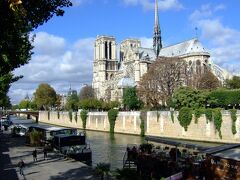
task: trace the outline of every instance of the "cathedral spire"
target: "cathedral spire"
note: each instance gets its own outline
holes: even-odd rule
[[[160,49],[162,48],[161,33],[159,22],[158,9],[158,0],[155,0],[155,20],[154,31],[153,44],[153,48],[155,52],[157,57],[159,56]]]

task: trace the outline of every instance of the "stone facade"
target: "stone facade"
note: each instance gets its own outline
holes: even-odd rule
[[[165,137],[179,139],[193,140],[198,141],[216,142],[223,143],[239,143],[240,139],[240,111],[237,112],[237,117],[236,126],[237,132],[234,136],[232,133],[232,121],[230,113],[227,111],[222,111],[222,117],[223,119],[221,128],[222,136],[222,140],[219,136],[215,129],[214,122],[207,122],[205,115],[203,115],[198,119],[198,123],[195,123],[193,119],[186,132],[183,127],[181,127],[177,118],[178,112],[174,112],[174,122],[172,122],[171,117],[170,111],[158,111],[159,115],[159,119],[156,111],[152,111],[147,113],[147,118],[145,122],[145,134],[150,136]],[[141,130],[140,127],[141,122],[140,117],[140,112],[136,111],[129,112],[119,112],[116,122],[115,127],[115,132],[119,133],[128,134],[140,135]],[[42,111],[44,112],[39,112],[39,122],[57,125],[62,126],[82,129],[82,121],[78,112],[77,117],[77,123],[73,118],[71,122],[69,118],[68,112],[60,112],[60,116],[58,120],[57,112],[50,112],[50,117],[48,120],[48,112]],[[109,123],[108,119],[107,112],[89,112],[87,120],[86,129],[91,130],[109,132]]]

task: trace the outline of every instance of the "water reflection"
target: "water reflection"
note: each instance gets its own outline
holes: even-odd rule
[[[90,131],[86,131],[87,135],[87,140],[90,144],[92,150],[92,154],[93,166],[95,166],[100,162],[110,163],[111,165],[111,169],[122,168],[123,164],[123,157],[126,150],[127,143],[128,144],[141,144],[144,140],[144,139],[138,136],[127,135],[119,134],[114,134],[113,138],[109,133],[99,132]]]

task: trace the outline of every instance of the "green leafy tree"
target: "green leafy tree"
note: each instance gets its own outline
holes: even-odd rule
[[[20,100],[19,107],[21,109],[28,109],[26,110],[30,109],[31,105],[31,104],[30,100],[25,99],[21,101]]]
[[[232,107],[239,107],[240,101],[240,90],[238,89],[231,90],[225,89],[218,89],[214,91],[211,91],[209,95],[209,96],[213,101],[212,100],[209,104],[213,107],[221,107],[227,109],[231,108]]]
[[[137,95],[137,92],[135,87],[129,87],[125,89],[124,88],[123,97],[123,103],[126,108],[126,109],[131,110],[135,110],[140,109],[142,104]]]
[[[89,99],[80,100],[79,104],[79,108],[81,109],[92,110],[100,109],[102,108],[102,104],[103,102],[97,99],[93,98],[89,98]]]
[[[13,77],[12,73],[9,73],[1,76],[0,74],[0,107],[7,108],[11,106],[10,101],[10,99],[7,94],[9,90],[10,86],[10,84],[16,81],[20,78],[21,78],[21,76],[19,77]],[[0,68],[1,70],[1,65]]]
[[[36,104],[38,108],[38,109],[42,109],[47,110],[54,106],[56,102],[56,93],[54,89],[49,85],[45,83],[41,83],[36,90],[35,94],[34,92],[34,97]]]
[[[7,98],[8,100],[7,93],[11,83],[19,79],[21,77],[14,77],[12,73],[13,70],[29,62],[31,58],[33,48],[32,44],[34,37],[30,37],[30,33],[38,27],[46,22],[50,19],[55,15],[62,16],[64,12],[62,8],[71,6],[73,4],[68,0],[56,0],[58,1],[50,0],[1,0],[0,3],[1,10],[0,13],[0,22],[1,26],[0,31],[0,89],[0,99],[6,99],[1,103],[6,103]]]
[[[75,111],[78,110],[79,99],[77,94],[74,93],[72,94],[71,95],[67,97],[67,101],[66,106],[65,106],[67,110],[71,110]]]
[[[225,86],[230,89],[240,89],[240,77],[238,76],[233,76],[232,79],[227,79],[225,83]]]
[[[195,109],[199,108],[204,107],[207,105],[209,98],[209,93],[206,91],[197,90],[189,87],[182,87],[175,91],[171,99],[171,103],[170,103],[174,108],[179,110],[180,109],[183,107],[187,107]]]

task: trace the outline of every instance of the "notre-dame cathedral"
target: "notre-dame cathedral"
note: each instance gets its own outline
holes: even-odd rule
[[[159,56],[170,57],[179,57],[186,61],[189,66],[194,72],[196,74],[202,73],[202,72],[207,66],[219,80],[223,82],[226,79],[231,78],[229,73],[212,62],[210,58],[210,53],[202,45],[197,38],[194,38],[180,43],[165,47],[162,46],[161,32],[159,22],[157,0],[155,0],[155,20],[153,42],[153,48],[143,48],[139,39],[127,39],[120,43],[119,57],[117,54],[117,46],[115,37],[111,36],[98,36],[95,41],[93,68],[93,79],[92,86],[98,99],[111,100],[121,100],[123,95],[124,88],[137,86],[141,78],[148,70],[148,65],[155,61]]]

